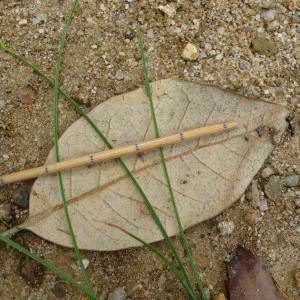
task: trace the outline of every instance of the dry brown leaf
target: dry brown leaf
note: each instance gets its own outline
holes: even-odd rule
[[[242,194],[273,148],[271,132],[281,135],[285,129],[285,118],[288,110],[281,106],[262,101],[254,101],[233,93],[209,86],[171,80],[163,80],[153,83],[155,108],[162,136],[206,125],[232,120],[239,122],[239,128],[226,133],[207,137],[166,148],[165,153],[178,207],[183,224],[186,228],[213,217],[232,204]],[[146,208],[140,195],[118,163],[112,161],[64,172],[65,187],[74,228],[80,249],[114,250],[141,245],[117,229],[103,223],[112,223],[129,231],[149,242],[160,241],[162,237]],[[150,121],[149,103],[143,88],[132,92],[114,97],[92,110],[89,114],[97,125],[116,146],[133,143],[154,138],[153,126]],[[30,204],[30,217],[25,227],[42,237],[60,245],[71,247],[71,242],[66,225],[56,176],[48,176],[37,179],[32,189]],[[133,155],[123,159],[133,172],[158,213],[170,236],[174,236],[178,232],[157,150],[137,156]],[[62,159],[66,159],[106,149],[104,145],[82,117],[68,128],[60,139]],[[263,135],[259,136],[255,129],[260,126],[265,126]],[[49,154],[47,163],[54,162],[54,149]]]
[[[278,289],[268,269],[266,264],[262,258],[253,254],[253,253],[244,248],[239,248],[237,254],[230,262],[227,267],[228,277],[227,283],[226,283],[230,300],[284,300],[286,299]]]

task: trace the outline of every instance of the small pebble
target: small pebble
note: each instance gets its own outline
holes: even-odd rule
[[[219,230],[221,235],[223,236],[230,235],[234,230],[235,226],[233,222],[231,221],[222,221],[217,224],[218,231]]]
[[[300,21],[300,12],[296,12],[292,17],[292,19],[294,23],[298,23],[299,25]]]
[[[276,43],[269,40],[263,37],[258,37],[254,39],[253,39],[250,47],[253,53],[257,53],[262,55],[271,56],[277,53],[278,51],[278,47]]]
[[[300,233],[300,226],[297,226],[295,230],[296,230],[297,233]]]
[[[57,282],[51,290],[53,294],[54,294],[56,298],[61,299],[65,298],[66,295],[65,284],[64,282]]]
[[[251,187],[252,204],[253,207],[255,208],[259,207],[260,203],[259,192],[257,185],[257,180],[252,180]]]
[[[225,31],[224,27],[218,27],[217,32],[221,35],[222,35],[226,32]]]
[[[265,127],[264,126],[260,126],[256,128],[256,131],[260,138],[261,137],[262,137],[265,131]]]
[[[240,69],[243,70],[248,70],[250,67],[250,63],[248,61],[241,59],[240,58],[239,65]]]
[[[262,16],[264,20],[270,22],[274,20],[275,18],[275,12],[272,10],[267,10],[263,12],[262,15]]]
[[[222,60],[224,56],[223,53],[220,53],[216,55],[216,60]]]
[[[244,218],[245,222],[249,225],[253,225],[257,223],[259,220],[259,216],[256,211],[252,210],[249,210],[245,213]]]
[[[124,80],[124,75],[122,71],[121,70],[117,70],[116,74],[115,75],[116,79],[119,80]]]
[[[271,22],[270,22],[267,27],[268,30],[271,31],[275,31],[280,27],[280,23],[276,20],[275,20]]]
[[[264,199],[260,201],[260,203],[259,207],[260,211],[264,212],[268,210],[268,204],[266,199]]]
[[[18,206],[24,209],[27,209],[29,206],[29,195],[27,190],[23,187],[22,187],[15,193],[14,198],[14,203]]]
[[[270,167],[265,167],[267,168],[263,169],[262,173],[262,177],[265,178],[267,178],[274,174],[274,170]]]
[[[161,274],[158,280],[158,285],[160,289],[161,287],[166,281],[166,277],[164,273],[162,274]]]
[[[166,5],[161,5],[157,8],[161,11],[167,15],[168,17],[173,18],[175,17],[176,13],[176,8],[172,5],[168,4]]]
[[[206,296],[207,300],[210,300],[211,299],[211,295],[210,290],[208,287],[206,287],[203,289]]]
[[[32,24],[35,25],[42,23],[43,23],[41,19],[37,17],[32,19]]]
[[[265,193],[269,199],[275,201],[281,198],[282,196],[281,188],[281,184],[280,179],[276,176],[272,176],[268,182],[264,185],[264,189]]]
[[[95,44],[90,47],[93,49],[97,49],[97,44],[96,46]]]
[[[21,19],[18,24],[21,26],[23,26],[27,24],[28,23],[26,19]]]
[[[294,200],[296,208],[300,208],[300,198],[297,198]]]
[[[84,269],[87,269],[89,265],[89,260],[85,258],[83,258],[82,261]],[[79,266],[79,261],[78,264]]]
[[[294,187],[298,185],[299,180],[299,176],[297,175],[289,175],[287,176],[283,178],[282,178],[281,182],[283,186],[288,187]]]
[[[154,38],[154,33],[153,29],[149,29],[151,30],[148,30],[147,35],[148,38],[150,39]]]
[[[126,291],[124,287],[118,287],[111,293],[110,293],[107,299],[108,300],[125,300],[127,296],[127,295]]]
[[[218,293],[220,294],[215,295],[212,300],[226,300],[226,298],[224,294],[222,293]]]
[[[187,60],[193,61],[197,60],[197,59],[199,55],[197,47],[193,44],[192,43],[188,43],[185,47],[182,53],[182,57]]]

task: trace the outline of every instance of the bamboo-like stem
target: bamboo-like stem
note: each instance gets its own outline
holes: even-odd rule
[[[159,138],[149,141],[143,142],[136,144],[112,149],[96,153],[91,154],[68,160],[39,167],[5,175],[0,177],[0,183],[5,184],[35,178],[40,176],[52,174],[74,168],[89,165],[95,163],[114,159],[135,153],[143,152],[163,147],[164,146],[174,144],[193,139],[209,135],[224,132],[236,128],[238,123],[234,122],[226,122],[226,123],[208,126],[174,134],[166,137]]]

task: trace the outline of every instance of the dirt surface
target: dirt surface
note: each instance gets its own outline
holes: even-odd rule
[[[257,97],[288,106],[292,113],[287,132],[281,141],[276,141],[276,147],[263,168],[270,167],[275,175],[257,174],[257,184],[261,200],[267,201],[268,209],[253,207],[253,198],[250,187],[236,204],[215,218],[187,230],[187,236],[190,243],[205,286],[209,288],[212,295],[224,290],[225,264],[233,255],[237,245],[242,244],[266,259],[276,282],[289,299],[300,299],[300,284],[299,280],[300,254],[299,222],[300,190],[299,182],[289,187],[281,185],[272,189],[278,197],[268,196],[264,193],[267,183],[285,179],[287,175],[300,176],[299,137],[299,116],[300,104],[299,67],[300,63],[299,2],[290,0],[276,1],[135,1],[102,1],[86,0],[80,2],[70,32],[64,56],[61,84],[87,111],[111,97],[142,85],[143,77],[135,29],[136,20],[140,20],[148,59],[151,80],[173,77],[191,81],[212,83],[253,97]],[[42,165],[53,144],[52,122],[53,104],[53,92],[47,84],[30,70],[0,51],[0,163],[1,173]],[[59,41],[71,1],[18,1],[2,0],[0,4],[0,36],[5,43],[25,56],[53,78]],[[116,287],[124,287],[128,290],[135,289],[129,299],[187,299],[185,293],[164,265],[143,248],[108,253],[83,252],[83,256],[90,261],[88,270],[98,295],[104,300]],[[54,274],[41,268],[5,245],[0,243],[0,299],[80,299],[78,291],[67,284],[62,283]],[[23,232],[14,236],[16,240],[79,279],[79,270],[73,251],[47,242],[28,232]],[[28,212],[15,205],[17,191],[22,188],[30,192],[31,182],[0,187],[1,232],[23,221]],[[63,100],[60,104],[61,133],[79,117]],[[190,61],[182,58],[182,51],[189,41],[196,46],[198,53],[196,60]],[[221,235],[217,225],[223,221],[232,221],[235,226],[231,235]],[[168,16],[158,6],[168,4],[174,6],[173,13]],[[157,246],[167,254],[166,245],[161,241]],[[175,243],[183,256],[179,241],[175,237]]]

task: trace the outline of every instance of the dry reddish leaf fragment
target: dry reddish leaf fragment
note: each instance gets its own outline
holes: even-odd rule
[[[255,255],[250,251],[241,247],[238,250],[236,255],[227,266],[228,278],[226,283],[229,296],[231,300],[285,300],[285,299],[277,287],[273,279],[271,274],[268,270],[267,265],[261,257]]]

